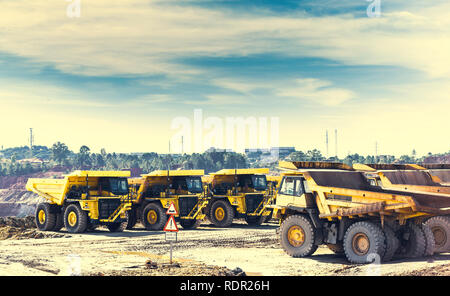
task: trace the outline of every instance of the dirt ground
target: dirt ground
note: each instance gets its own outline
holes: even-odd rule
[[[0,275],[127,275],[131,276],[146,275],[251,275],[294,275],[298,276],[309,275],[450,275],[450,254],[435,255],[431,258],[423,258],[412,260],[402,260],[379,264],[359,265],[349,264],[344,257],[335,255],[326,247],[320,247],[311,258],[292,258],[284,253],[278,243],[275,224],[268,224],[258,227],[251,227],[242,222],[236,222],[231,228],[225,229],[215,228],[206,223],[196,230],[179,231],[178,242],[173,244],[173,259],[176,264],[169,265],[169,244],[165,240],[164,232],[148,232],[138,225],[136,229],[119,233],[113,233],[101,228],[93,232],[82,234],[68,234],[64,230],[59,233],[38,231],[28,224],[16,225],[12,222],[4,223],[0,219]],[[15,229],[16,235],[2,237],[1,232],[9,228]]]

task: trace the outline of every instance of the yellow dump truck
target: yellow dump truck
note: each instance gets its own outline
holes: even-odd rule
[[[204,179],[210,183],[208,185],[210,198],[211,198],[206,211],[208,219],[217,227],[226,227],[230,226],[235,218],[244,218],[249,225],[259,225],[265,221],[270,215],[271,211],[267,207],[273,199],[273,191],[268,185],[266,175],[270,170],[266,168],[259,168],[255,169],[224,169],[213,174],[208,178]]]
[[[373,184],[382,188],[409,192],[430,193],[441,195],[450,199],[450,186],[444,184],[449,171],[444,164],[408,164],[404,165],[394,164],[354,164],[353,169],[364,172],[365,176]],[[435,241],[435,253],[450,252],[450,216],[436,216],[427,219],[425,223],[431,228]]]
[[[168,220],[167,210],[172,202],[178,212],[176,218],[184,229],[192,229],[197,227],[205,217],[204,209],[208,203],[208,198],[203,188],[202,177],[204,174],[204,170],[159,170],[141,176],[141,178],[134,178],[129,180],[130,185],[133,198],[133,206],[130,212],[130,218],[127,228],[130,229],[140,220],[147,230],[162,230]]]
[[[67,175],[62,179],[41,179],[31,178],[27,180],[26,189],[33,192],[46,199],[46,202],[38,205],[36,211],[36,224],[38,229],[44,231],[59,231],[63,226],[71,233],[80,233],[93,229],[99,225],[105,225],[111,232],[121,231],[125,228],[128,217],[127,211],[131,209],[131,204],[127,179],[130,175],[130,172],[122,171],[76,171]]]
[[[430,228],[422,222],[430,216],[450,214],[450,200],[441,194],[408,192],[395,190],[387,190],[370,184],[362,172],[356,171],[346,165],[334,163],[289,162],[280,161],[279,166],[283,171],[283,178],[277,193],[275,205],[272,205],[274,218],[279,219],[280,223],[279,235],[281,244],[286,253],[294,257],[311,256],[319,245],[325,244],[336,253],[343,253],[351,263],[366,263],[378,259],[389,262],[394,256],[417,257],[433,254],[434,240]]]

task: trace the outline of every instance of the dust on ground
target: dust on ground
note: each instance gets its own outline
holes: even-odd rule
[[[423,269],[414,270],[398,273],[389,274],[387,275],[406,276],[450,276],[450,264],[445,264],[434,267],[422,268]]]

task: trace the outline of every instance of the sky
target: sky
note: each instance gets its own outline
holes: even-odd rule
[[[29,128],[33,128],[36,145],[50,146],[60,140],[76,151],[85,144],[98,153],[103,147],[108,152],[201,152],[210,146],[240,150],[247,147],[293,146],[302,151],[316,148],[326,154],[326,130],[329,136],[329,157],[337,151],[340,157],[353,153],[374,155],[377,142],[378,154],[409,155],[414,148],[418,154],[450,152],[448,113],[450,102],[450,3],[446,1],[422,1],[380,0],[378,18],[367,12],[369,6],[376,3],[363,0],[276,0],[177,0],[71,0],[0,0],[0,144],[3,148],[28,145]],[[335,146],[335,129],[338,133],[337,150]]]

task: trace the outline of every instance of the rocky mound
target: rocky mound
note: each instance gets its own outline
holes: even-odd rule
[[[28,178],[58,178],[62,177],[62,172],[49,171],[51,172],[44,172],[23,176],[4,176],[0,177],[0,217],[12,216],[23,217],[30,215],[33,215],[37,204],[44,201],[44,199],[33,193],[26,190],[25,188]]]
[[[34,217],[29,216],[24,218],[10,217],[0,217],[0,240],[13,239],[28,239],[32,238],[36,239],[56,237],[62,237],[65,235],[60,233],[46,232],[42,232],[37,230],[35,224]]]

